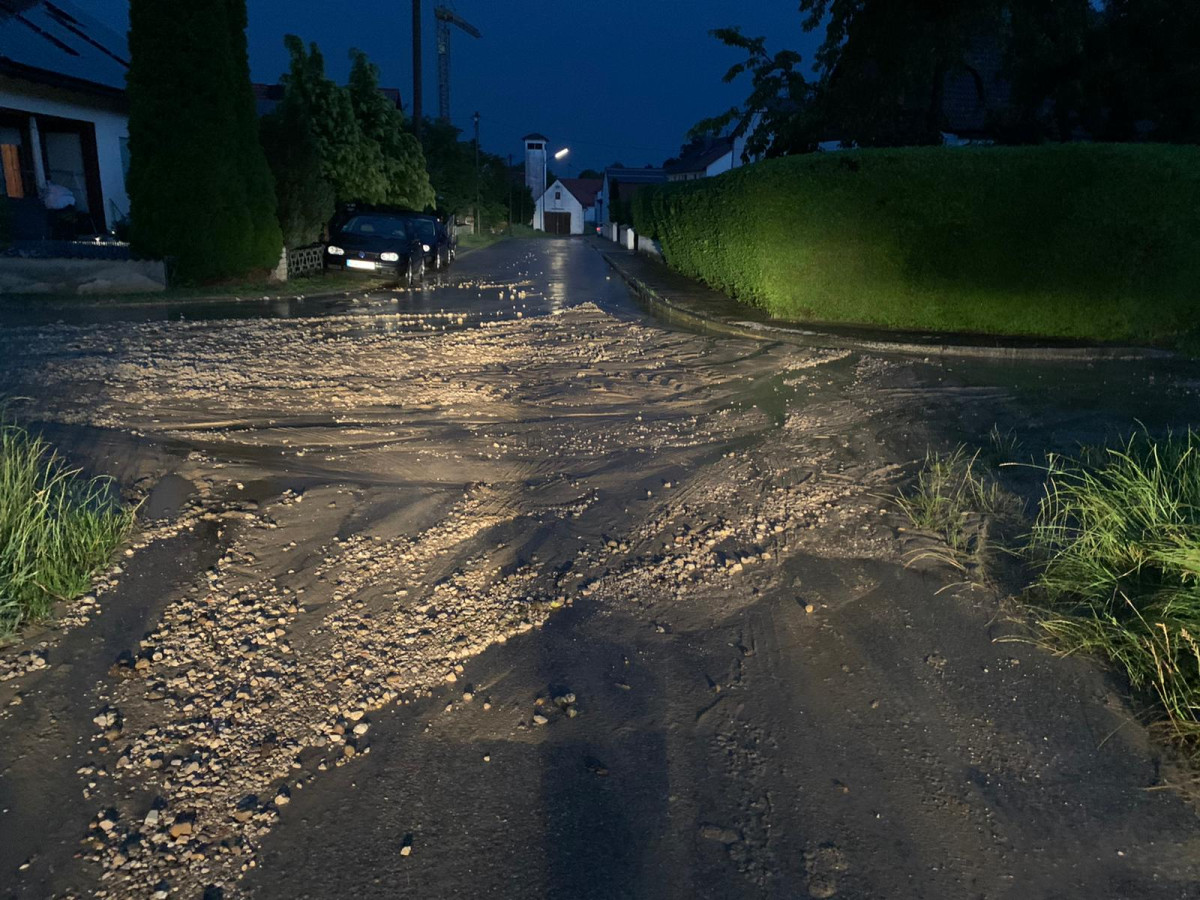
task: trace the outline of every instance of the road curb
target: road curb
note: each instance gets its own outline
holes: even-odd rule
[[[788,343],[820,349],[850,349],[869,353],[1023,361],[1074,362],[1159,360],[1179,358],[1176,352],[1156,348],[1109,346],[1056,347],[1052,346],[995,346],[960,344],[945,342],[886,341],[863,339],[800,327],[733,319],[704,313],[671,301],[620,264],[620,255],[597,248],[603,258],[630,287],[635,295],[651,314],[671,324],[680,325],[709,333]]]

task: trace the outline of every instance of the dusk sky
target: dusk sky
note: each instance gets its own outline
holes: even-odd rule
[[[553,148],[571,147],[569,165],[557,164],[559,173],[573,175],[585,167],[600,168],[617,160],[627,165],[657,164],[677,153],[688,129],[700,119],[728,108],[749,93],[748,82],[723,85],[720,76],[740,56],[707,35],[712,28],[737,25],[748,35],[767,35],[772,51],[788,45],[802,52],[808,68],[818,36],[803,33],[797,0],[766,0],[738,5],[719,0],[627,0],[543,2],[539,0],[458,0],[450,5],[484,34],[478,42],[455,28],[452,39],[452,110],[454,123],[470,135],[472,112],[481,112],[481,141],[487,151],[521,156],[521,135],[537,130],[549,136]],[[382,68],[382,84],[401,88],[407,110],[411,108],[411,7],[408,0],[359,0],[350,7],[312,0],[249,0],[251,68],[254,80],[273,83],[288,66],[282,38],[289,31],[322,46],[331,75],[343,83],[349,70],[348,49],[359,46]],[[425,0],[425,113],[437,115],[436,53],[433,10],[437,0]],[[80,5],[120,30],[127,29],[127,0],[76,0]]]

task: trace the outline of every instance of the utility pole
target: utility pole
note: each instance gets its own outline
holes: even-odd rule
[[[476,234],[481,234],[480,195],[481,195],[480,184],[480,139],[479,135],[480,121],[480,115],[477,110],[473,115],[474,131],[475,155],[476,206],[475,210],[476,230]]]
[[[513,231],[513,190],[514,184],[513,156],[510,152],[508,156],[508,168],[507,175],[509,183],[509,226],[508,230],[511,238]]]
[[[412,0],[413,56],[413,96],[412,103],[414,132],[419,141],[421,136],[423,112],[422,95],[422,67],[421,0]]]

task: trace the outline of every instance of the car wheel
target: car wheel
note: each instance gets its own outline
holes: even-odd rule
[[[410,259],[406,267],[405,278],[405,286],[409,288],[413,287],[414,278],[412,261]]]

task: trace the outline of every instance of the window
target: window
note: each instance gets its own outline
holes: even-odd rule
[[[560,201],[562,197],[561,191],[556,191],[555,194],[555,199],[556,201]]]

